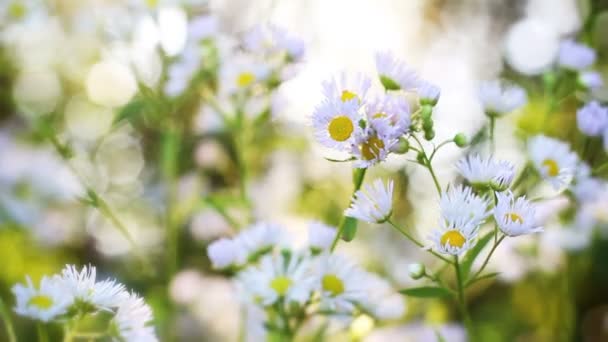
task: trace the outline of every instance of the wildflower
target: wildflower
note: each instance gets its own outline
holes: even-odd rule
[[[408,130],[411,124],[410,109],[407,100],[403,97],[392,95],[388,95],[369,102],[366,107],[366,111],[367,121],[370,127],[384,137],[388,139],[395,139],[404,135]]]
[[[349,208],[345,210],[345,216],[351,217],[371,223],[382,223],[388,220],[392,214],[393,181],[389,181],[386,186],[379,178],[370,185],[365,185],[363,190],[358,190],[355,194],[352,202]]]
[[[154,329],[150,325],[153,319],[152,309],[146,304],[142,298],[133,293],[129,293],[118,308],[111,324],[111,332],[118,337],[126,341],[141,342],[153,342],[158,341]]]
[[[489,214],[488,207],[488,203],[487,199],[475,195],[470,187],[462,186],[450,186],[442,195],[440,199],[440,207],[442,219],[447,226],[457,225],[460,226],[471,226],[476,228],[483,223]]]
[[[569,145],[556,139],[550,138],[543,135],[539,135],[530,139],[528,145],[528,152],[533,163],[544,179],[551,183],[554,189],[558,189],[567,185],[570,183],[576,170],[578,159],[577,155],[571,151]]]
[[[500,80],[495,80],[482,83],[479,90],[479,97],[485,112],[489,116],[501,116],[510,113],[524,105],[528,99],[525,90],[518,86],[499,81]]]
[[[572,40],[565,40],[560,43],[558,58],[558,64],[563,67],[571,70],[580,71],[589,67],[595,62],[596,56],[595,50],[583,44],[578,43]]]
[[[270,68],[265,64],[251,58],[251,57],[244,55],[237,55],[231,60],[223,63],[220,73],[220,81],[221,93],[231,94],[244,92],[253,90],[254,86],[264,83],[270,75]]]
[[[515,174],[515,169],[514,165],[507,161],[495,161],[492,156],[485,158],[481,157],[478,155],[470,155],[465,158],[457,162],[456,166],[461,175],[472,185],[475,187],[489,187],[498,191],[504,190],[510,186]]]
[[[275,246],[283,242],[284,236],[283,234],[284,230],[281,226],[270,223],[260,222],[255,224],[238,235],[235,240],[241,252],[245,254],[247,260],[251,260],[257,258],[260,254],[264,254],[270,251]],[[237,260],[242,257],[240,255]]]
[[[338,255],[332,254],[327,254],[322,256],[318,262],[318,266],[316,284],[320,291],[320,304],[322,309],[340,313],[350,313],[354,311],[357,305],[365,300],[367,295],[366,290],[367,285],[366,280],[368,274],[348,259]]]
[[[440,95],[440,89],[433,84],[427,81],[423,80],[419,80],[417,85],[416,90],[420,99],[421,104],[428,104],[433,106],[436,105]]]
[[[341,101],[332,101],[326,100],[319,105],[315,110],[312,118],[315,138],[318,142],[327,147],[342,150],[349,149],[354,142],[356,133],[360,131],[359,120],[358,107],[357,103],[350,101],[345,102]]]
[[[371,85],[371,80],[366,76],[360,73],[350,74],[343,72],[338,75],[322,83],[323,93],[325,95],[326,99],[332,102],[353,102],[359,105],[363,104],[365,102],[367,93]]]
[[[357,160],[354,165],[359,168],[366,168],[374,165],[386,159],[386,158],[398,141],[398,139],[390,138],[390,134],[387,125],[378,130],[371,127],[366,127],[366,129],[359,132],[355,137],[355,143],[351,147],[351,153]]]
[[[585,87],[589,89],[594,89],[602,87],[604,84],[602,77],[599,72],[593,71],[584,71],[579,74],[578,79],[579,83]]]
[[[494,218],[500,230],[507,236],[516,236],[539,232],[544,229],[536,224],[535,209],[533,204],[524,197],[515,198],[512,192],[509,191],[505,193],[496,193],[497,199],[497,204],[494,210]]]
[[[64,314],[74,301],[73,295],[60,284],[57,279],[46,277],[41,278],[39,288],[36,288],[29,277],[26,278],[26,285],[20,284],[13,286],[12,291],[16,298],[15,312],[21,315],[45,322],[50,321]]]
[[[410,90],[415,89],[418,84],[418,77],[414,70],[409,67],[403,62],[398,59],[390,52],[382,52],[376,54],[375,59],[376,68],[381,82],[386,90],[399,90],[397,89]]]
[[[608,108],[602,106],[596,101],[591,101],[577,111],[577,123],[580,130],[587,136],[599,136],[608,125]]]
[[[308,227],[308,244],[310,248],[317,252],[323,251],[329,249],[333,241],[336,236],[336,231],[335,227],[332,227],[319,222],[311,222]]]
[[[215,241],[208,246],[207,251],[208,256],[211,261],[213,268],[218,269],[223,269],[240,263],[244,261],[243,250],[239,244],[234,239],[222,238]]]
[[[92,305],[95,309],[108,310],[119,306],[125,298],[127,294],[124,285],[118,283],[114,280],[110,280],[96,281],[96,268],[92,266],[86,266],[79,272],[74,265],[67,265],[62,271],[61,275],[56,277],[59,286],[72,295],[77,303],[82,303]]]
[[[434,245],[434,249],[438,252],[445,254],[449,254],[457,256],[460,255],[472,247],[473,241],[477,235],[478,229],[469,222],[461,221],[460,223],[454,222],[447,222],[442,220],[440,227],[432,232],[430,238]]]
[[[425,268],[424,264],[418,263],[415,263],[408,265],[408,272],[411,278],[415,280],[421,279],[425,274]]]

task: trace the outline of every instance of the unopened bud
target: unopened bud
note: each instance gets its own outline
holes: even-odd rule
[[[419,263],[414,263],[409,265],[408,266],[408,270],[409,274],[412,279],[417,280],[425,276],[425,267],[423,264]]]
[[[433,139],[434,139],[435,135],[435,131],[432,129],[425,131],[424,138],[429,141]]]
[[[453,140],[455,144],[459,147],[464,147],[468,145],[468,140],[466,136],[462,133],[457,133],[459,134],[456,134]]]
[[[408,153],[410,145],[408,140],[402,137],[399,140],[391,149],[392,153],[403,154]]]

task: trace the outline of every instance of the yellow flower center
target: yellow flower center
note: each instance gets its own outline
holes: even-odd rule
[[[46,309],[50,308],[53,304],[53,300],[49,297],[44,295],[37,295],[33,297],[28,301],[28,305],[37,307],[41,309]]]
[[[13,18],[18,19],[22,18],[26,13],[26,7],[21,3],[17,1],[15,1],[9,5],[8,10],[9,15]]]
[[[271,281],[270,286],[275,292],[281,296],[284,296],[287,292],[292,284],[292,280],[285,276],[278,276]]]
[[[323,276],[322,281],[322,286],[325,291],[331,292],[331,294],[335,296],[340,294],[344,292],[344,284],[342,280],[336,276],[332,274],[328,274]]]
[[[352,121],[349,117],[342,115],[337,116],[331,120],[328,126],[328,130],[330,135],[333,140],[340,141],[344,141],[350,138],[354,130],[354,125]]]
[[[250,85],[254,82],[256,78],[254,74],[250,72],[244,72],[240,74],[239,74],[237,78],[237,85],[240,87],[246,87]]]
[[[512,212],[506,214],[505,217],[512,222],[518,222],[519,224],[523,224],[523,218],[519,215],[516,213]]]
[[[357,94],[353,92],[347,90],[343,90],[341,96],[341,100],[344,102],[351,100],[355,98],[358,98]]]
[[[385,147],[384,142],[380,139],[378,137],[372,136],[365,142],[361,146],[361,154],[365,160],[371,160],[377,157],[382,149]]]
[[[450,230],[443,234],[440,241],[442,245],[444,245],[448,244],[453,247],[457,247],[459,248],[463,246],[466,240],[465,238],[459,231],[455,230]]]
[[[542,164],[546,169],[549,176],[554,177],[558,175],[559,173],[559,167],[557,162],[553,159],[545,159]]]

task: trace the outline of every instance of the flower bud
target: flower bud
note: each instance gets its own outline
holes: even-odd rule
[[[466,136],[462,133],[457,133],[453,139],[454,143],[459,147],[464,147],[468,145],[468,140]]]
[[[426,274],[425,271],[425,267],[423,264],[419,263],[415,263],[408,265],[408,270],[409,274],[412,279],[417,280],[421,278]]]
[[[435,131],[431,128],[431,129],[425,131],[424,138],[429,141],[433,139],[434,139],[435,135]]]
[[[423,120],[425,120],[430,119],[430,118],[432,115],[433,107],[427,104],[422,104],[421,109],[420,115]]]
[[[402,137],[401,137],[397,143],[391,149],[392,153],[403,154],[408,153],[410,145],[408,140]]]
[[[432,130],[433,126],[433,120],[429,117],[423,119],[423,124],[422,126],[425,131]]]

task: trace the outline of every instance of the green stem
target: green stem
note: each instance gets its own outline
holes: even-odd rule
[[[431,161],[427,159],[427,165],[426,165],[434,182],[435,186],[439,196],[441,197],[442,191],[437,178],[433,169],[432,164],[431,166]]]
[[[506,235],[502,235],[494,244],[479,270],[473,275],[467,283],[467,286],[476,281],[476,279],[483,271],[487,265],[491,257],[498,246],[501,242],[505,239]]]
[[[167,274],[168,280],[177,271],[179,263],[179,223],[176,214],[175,208],[177,200],[177,184],[180,143],[180,133],[177,127],[170,126],[163,137],[161,164],[163,173],[163,177],[167,188],[166,203],[165,222],[167,234],[167,250],[166,259]]]
[[[489,129],[490,149],[490,154],[493,154],[495,151],[495,133],[494,135],[495,129],[495,122],[496,120],[494,116],[490,116],[489,119]]]
[[[16,337],[13,326],[12,320],[10,314],[10,312],[8,311],[2,298],[0,296],[0,314],[2,317],[6,329],[7,335],[9,342],[17,342]]]
[[[419,247],[424,249],[438,258],[446,262],[451,264],[452,262],[448,259],[435,252],[430,249],[426,249],[423,243],[422,243],[416,239],[407,232],[395,224],[392,220],[388,220],[387,222],[400,233],[413,243],[417,245]]]
[[[458,289],[458,302],[459,306],[466,330],[467,330],[468,338],[471,341],[475,341],[475,338],[472,324],[466,305],[464,290],[463,276],[462,275],[460,266],[458,256],[454,256],[454,264],[456,273]]]
[[[49,340],[48,333],[45,326],[41,323],[37,323],[37,329],[38,341],[41,342],[48,342]]]
[[[363,169],[357,169],[354,171],[353,184],[353,191],[350,197],[349,206],[355,194],[360,189],[363,183],[366,173],[367,169],[365,168]],[[339,226],[331,246],[330,253],[334,251],[344,231],[346,224],[346,220],[345,216],[342,216]]]

